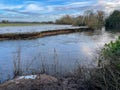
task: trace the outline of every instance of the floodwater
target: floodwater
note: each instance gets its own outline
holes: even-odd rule
[[[71,72],[79,65],[91,68],[97,66],[97,60],[96,58],[99,54],[100,49],[104,46],[105,43],[109,43],[111,40],[115,40],[120,34],[120,33],[114,32],[109,32],[104,30],[104,27],[102,30],[88,31],[79,32],[75,33],[60,35],[52,36],[30,40],[10,40],[0,41],[0,81],[2,82],[8,79],[13,78],[15,69],[20,69],[24,75],[29,74],[35,74],[41,72],[46,72],[52,74],[59,73],[61,74],[66,72],[67,73]],[[20,29],[16,27],[10,27],[12,28]]]
[[[0,34],[11,33],[27,33],[38,32],[52,30],[65,29],[79,28],[80,27],[69,25],[35,25],[31,26],[10,26],[0,27]],[[82,28],[87,28],[83,26]]]

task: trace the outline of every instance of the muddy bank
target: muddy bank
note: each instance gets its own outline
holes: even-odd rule
[[[12,33],[0,34],[0,40],[11,40],[24,39],[33,39],[41,37],[49,36],[62,34],[66,34],[76,32],[80,32],[84,30],[89,30],[86,28],[77,28],[75,29],[69,29],[55,30],[43,31],[39,32],[25,33]]]
[[[8,81],[0,85],[0,90],[88,90],[85,87],[87,86],[83,85],[82,80],[79,79],[74,77],[75,76],[63,77],[55,77],[44,74],[38,76],[34,75],[22,77],[24,76],[21,77],[18,77],[13,80]]]

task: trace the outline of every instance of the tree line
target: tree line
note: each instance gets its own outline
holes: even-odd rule
[[[57,20],[56,21],[57,24],[70,24],[80,26],[84,26],[85,25],[92,29],[96,29],[102,26],[103,24],[104,26],[104,21],[105,13],[102,11],[93,12],[92,10],[89,10],[85,11],[83,15],[80,15],[76,17],[73,17],[69,15],[64,16],[61,18]]]
[[[119,10],[115,10],[111,15],[110,13],[110,16],[106,18],[106,20],[105,23],[106,21],[105,25],[106,29],[120,29],[120,11]]]
[[[120,27],[120,11],[118,10],[113,11],[109,16],[105,16],[105,12],[101,11],[97,11],[95,12],[91,10],[88,10],[84,12],[83,15],[80,15],[76,17],[73,17],[69,15],[66,15],[62,17],[59,19],[57,19],[55,23],[58,24],[67,24],[81,26],[87,26],[92,29],[97,29],[102,27],[103,26],[104,26],[108,29],[119,29]]]

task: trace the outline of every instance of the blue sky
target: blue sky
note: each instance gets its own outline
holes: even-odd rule
[[[115,9],[120,9],[120,0],[0,0],[0,20],[20,21],[54,21],[54,20],[59,18],[64,15],[69,14],[67,15],[77,16],[81,14],[86,10],[90,9],[95,10],[103,10],[107,13],[109,13],[113,11]]]

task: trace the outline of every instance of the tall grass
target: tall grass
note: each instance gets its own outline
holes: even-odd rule
[[[22,74],[21,63],[21,48],[19,47],[16,53],[16,55],[13,61],[14,69],[14,77],[15,77]]]
[[[53,64],[49,65],[50,64],[47,64],[45,56],[40,53],[36,56],[29,60],[26,64],[21,61],[23,61],[21,57],[21,48],[19,47],[17,51],[16,52],[16,53],[14,57],[13,64],[13,68],[14,66],[13,71],[14,77],[22,75],[33,74],[44,74],[44,73],[48,74],[52,73],[53,74],[58,74],[59,70],[58,56],[57,51],[54,47],[53,52],[53,62],[52,60]],[[34,64],[34,62],[37,62],[39,66],[38,66],[37,70],[32,67]],[[26,66],[23,66],[24,65]]]
[[[58,63],[57,52],[55,48],[54,49],[54,65],[53,69],[54,67],[54,72],[57,73],[58,71]]]

